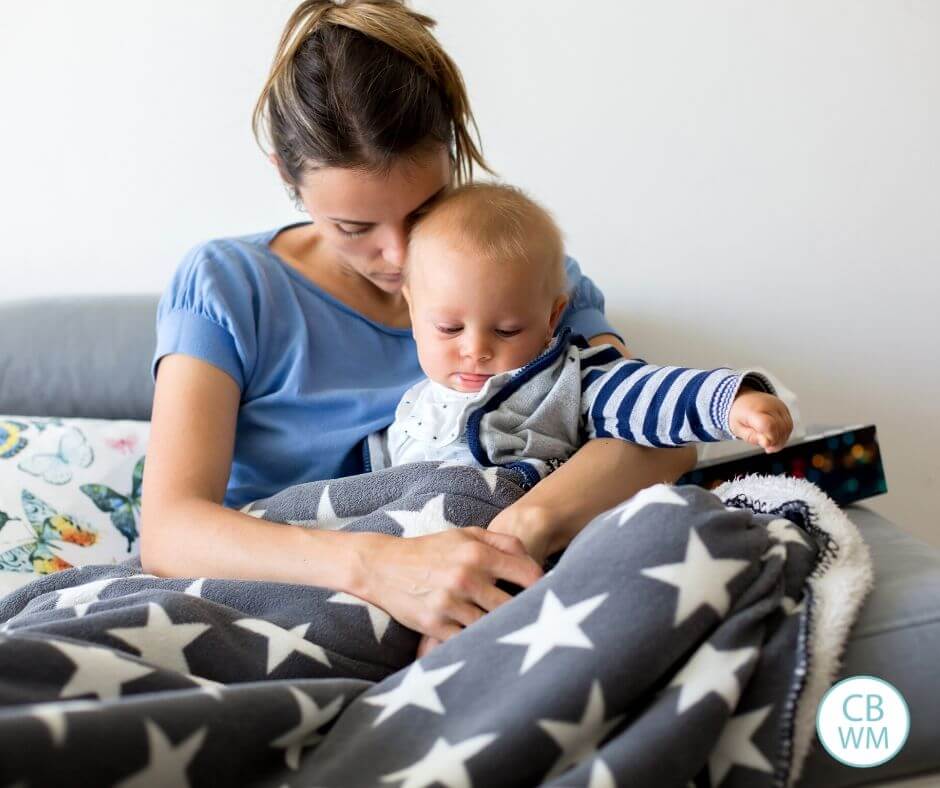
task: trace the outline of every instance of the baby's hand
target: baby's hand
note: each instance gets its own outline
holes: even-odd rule
[[[731,432],[737,437],[762,448],[768,453],[779,451],[786,443],[793,429],[792,418],[786,405],[777,396],[742,387],[732,405],[729,418]]]

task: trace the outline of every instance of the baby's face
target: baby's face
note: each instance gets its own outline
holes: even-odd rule
[[[543,272],[520,262],[491,262],[476,255],[450,247],[441,240],[421,239],[409,259],[408,283],[404,291],[410,304],[412,325],[422,369],[429,378],[452,389],[467,392],[479,391],[491,375],[520,367],[537,357],[549,342],[566,301],[564,296],[553,298],[545,284]]]

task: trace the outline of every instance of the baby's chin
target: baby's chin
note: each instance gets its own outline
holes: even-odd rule
[[[493,375],[492,374],[475,376],[464,375],[460,373],[453,373],[444,380],[436,381],[449,388],[458,392],[469,393],[479,392]]]

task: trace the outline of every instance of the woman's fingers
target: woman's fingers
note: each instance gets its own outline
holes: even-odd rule
[[[485,552],[475,556],[474,564],[495,579],[503,579],[525,588],[537,582],[544,574],[542,567],[523,550],[522,555],[505,552],[502,547],[506,535],[491,533],[479,528],[463,529],[485,544]]]
[[[501,533],[489,530],[485,530],[489,543],[501,550],[520,556],[527,556],[528,553],[521,539],[510,534]]]

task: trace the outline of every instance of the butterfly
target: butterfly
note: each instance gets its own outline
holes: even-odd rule
[[[58,451],[54,453],[36,453],[18,464],[19,469],[32,475],[43,478],[48,483],[59,485],[68,483],[72,478],[71,466],[87,469],[94,459],[94,453],[82,431],[75,427],[70,427],[60,439]]]
[[[71,568],[71,564],[53,552],[60,549],[62,541],[86,548],[97,542],[97,533],[87,525],[83,525],[71,516],[57,512],[25,488],[21,494],[22,505],[30,525],[26,530],[28,535],[24,542],[0,554],[0,568],[17,571],[31,571],[41,574],[45,574]],[[2,513],[4,518],[1,528],[11,521],[18,520]]]
[[[28,441],[21,436],[21,432],[29,427],[28,425],[20,422],[9,420],[2,420],[0,423],[0,458],[5,459],[9,459],[17,454],[28,445]]]
[[[109,447],[124,454],[131,454],[136,447],[137,439],[133,434],[125,437],[121,437],[114,439],[106,439],[106,442]]]
[[[145,457],[141,456],[135,466],[132,477],[132,489],[130,495],[126,496],[105,485],[97,484],[82,484],[79,489],[90,498],[97,507],[102,511],[110,514],[110,518],[114,526],[127,540],[127,551],[131,551],[133,541],[139,536],[136,522],[139,515],[141,504],[141,491],[144,463]]]
[[[63,426],[62,419],[53,417],[52,418],[36,419],[30,419],[31,424],[38,430],[41,432],[50,426]]]

